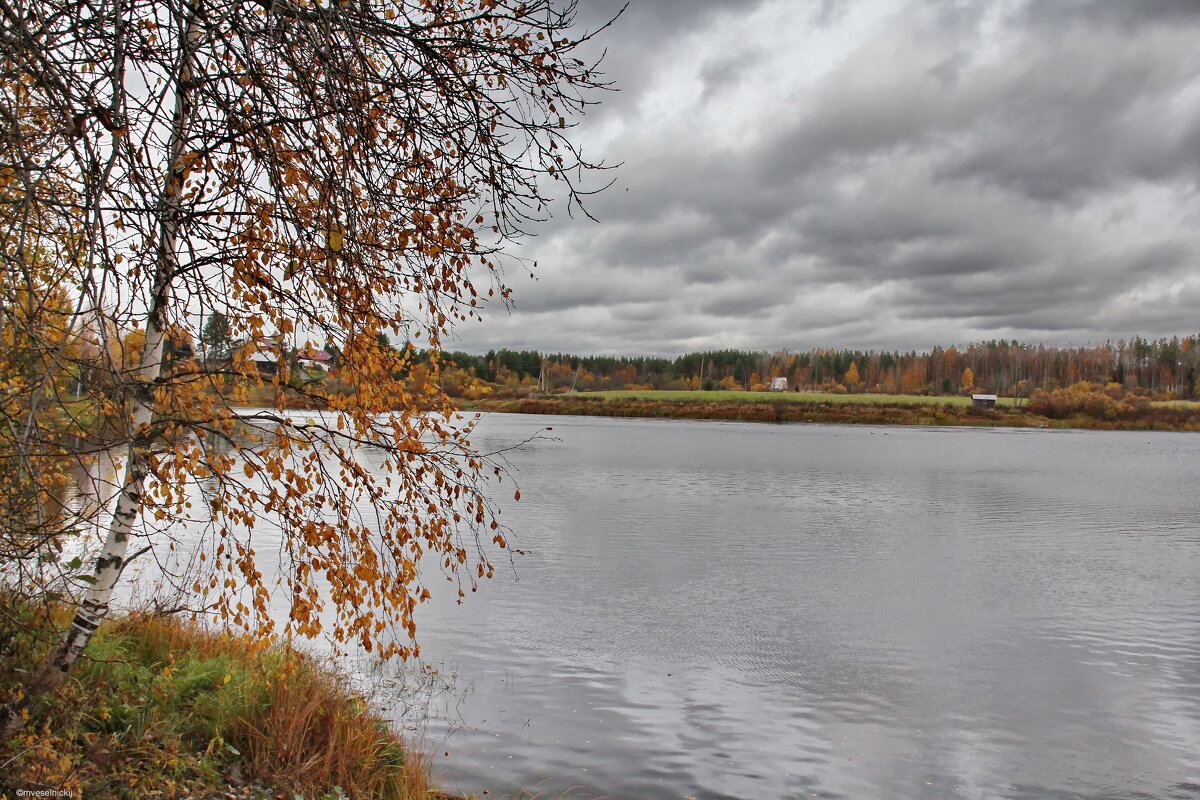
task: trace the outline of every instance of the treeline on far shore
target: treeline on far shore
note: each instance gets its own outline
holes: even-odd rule
[[[500,349],[480,355],[460,352],[442,352],[440,382],[450,395],[472,399],[492,394],[517,394],[522,389],[544,392],[631,390],[767,390],[783,386],[792,391],[925,395],[960,395],[980,392],[1027,399],[1038,389],[1050,392],[1086,382],[1101,388],[1118,403],[1128,395],[1154,400],[1190,400],[1197,396],[1197,368],[1200,363],[1200,336],[1154,340],[1137,337],[1085,347],[1053,347],[1000,339],[918,352],[817,349],[802,352],[721,350],[691,353],[673,358],[646,356],[585,356]],[[431,354],[418,351],[417,360],[428,360]]]

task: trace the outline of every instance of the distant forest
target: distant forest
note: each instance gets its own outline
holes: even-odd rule
[[[983,392],[1027,397],[1034,389],[1054,390],[1084,381],[1110,388],[1149,394],[1160,399],[1193,399],[1197,394],[1197,364],[1200,359],[1200,336],[1152,340],[1136,338],[1087,347],[1054,347],[1001,340],[915,352],[812,349],[804,352],[723,350],[691,353],[674,358],[570,355],[496,349],[481,356],[462,352],[443,352],[441,382],[453,396],[483,383],[513,388],[534,387],[550,392],[625,389],[769,389],[774,378],[786,378],[789,390],[918,394],[955,394]]]

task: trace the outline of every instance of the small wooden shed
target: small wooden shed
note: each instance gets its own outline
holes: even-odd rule
[[[997,395],[993,394],[972,394],[972,408],[981,409],[992,409],[996,407]]]

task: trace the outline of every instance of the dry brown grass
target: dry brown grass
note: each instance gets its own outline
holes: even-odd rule
[[[364,700],[346,692],[329,674],[315,671],[309,661],[292,657],[280,668],[277,679],[267,686],[264,713],[258,718],[241,720],[235,735],[248,774],[294,790],[339,786],[351,797],[414,798],[431,796],[427,758],[405,747],[381,719],[368,713]]]
[[[234,790],[247,797],[299,796],[313,800],[339,797],[426,800],[437,797],[426,756],[404,745],[400,735],[351,688],[350,681],[308,656],[291,649],[217,631],[178,618],[138,615],[113,621],[95,637],[86,659],[77,664],[46,719],[33,722],[22,740],[7,743],[10,776],[0,775],[0,794],[19,789],[71,787],[86,796],[183,798],[219,796]],[[10,696],[20,688],[16,665],[34,660],[47,644],[15,629],[0,660],[0,695]]]

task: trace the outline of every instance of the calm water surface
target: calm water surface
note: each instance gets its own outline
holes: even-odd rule
[[[486,415],[475,443],[490,449],[511,445],[550,425],[550,435],[510,455],[524,500],[506,505],[502,515],[527,553],[458,607],[446,591],[418,618],[424,658],[454,680],[463,697],[430,719],[425,738],[449,789],[507,797],[522,788],[555,792],[577,785],[619,800],[759,798],[1200,798],[1200,516],[1196,493],[1200,435],[840,426],[773,426],[718,422]]]

